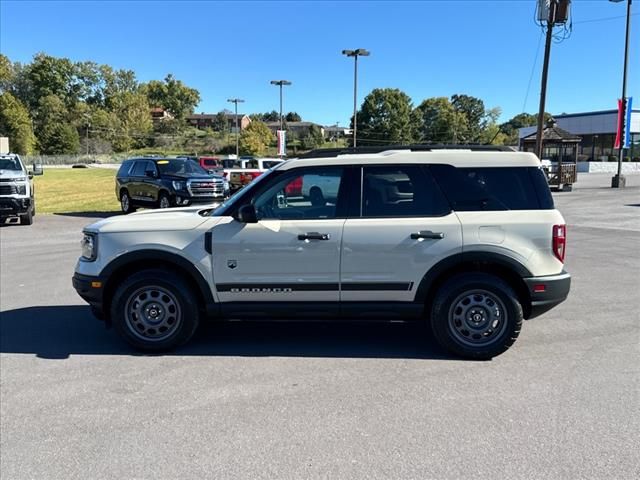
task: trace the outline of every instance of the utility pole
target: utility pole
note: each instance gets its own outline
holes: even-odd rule
[[[620,114],[618,128],[620,132],[620,141],[617,174],[612,178],[611,185],[612,188],[624,188],[626,185],[626,180],[622,173],[622,163],[624,158],[625,142],[623,127],[626,116],[626,108],[627,104],[626,99],[626,85],[627,77],[628,57],[629,43],[632,0],[627,0],[625,41],[624,54],[623,73],[622,90]],[[623,0],[610,0],[617,3]]]
[[[228,99],[227,101],[231,103],[234,103],[235,109],[235,118],[236,140],[236,159],[240,158],[239,157],[239,135],[238,112],[238,103],[244,103],[244,99],[234,98],[232,99]]]
[[[542,73],[540,101],[537,123],[536,146],[535,152],[539,159],[542,160],[544,125],[544,115],[546,99],[547,83],[551,44],[557,4],[557,0],[550,0],[548,15],[546,22],[546,39]],[[559,159],[560,163],[563,160]]]
[[[355,148],[357,145],[357,84],[358,62],[358,56],[369,56],[370,52],[365,49],[360,48],[355,50],[343,50],[342,53],[348,57],[354,57],[354,88],[353,111],[353,147]]]

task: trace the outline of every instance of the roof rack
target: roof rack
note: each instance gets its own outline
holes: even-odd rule
[[[373,154],[387,151],[396,150],[425,151],[442,150],[460,150],[483,151],[493,151],[514,152],[513,148],[507,146],[497,145],[461,144],[416,144],[412,145],[399,145],[377,146],[351,147],[315,149],[299,156],[298,158],[303,159],[335,157],[339,155],[352,154]]]

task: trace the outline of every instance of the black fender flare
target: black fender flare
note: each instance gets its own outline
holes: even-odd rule
[[[142,249],[133,251],[119,256],[107,264],[98,275],[105,280],[105,292],[109,287],[109,282],[112,277],[113,273],[130,264],[142,261],[161,261],[175,266],[188,274],[198,287],[199,292],[204,300],[207,312],[215,310],[216,304],[209,283],[198,269],[190,261],[179,255],[171,252],[153,249]]]
[[[462,252],[448,257],[435,264],[423,277],[418,286],[414,300],[416,302],[425,303],[430,292],[437,278],[447,271],[454,269],[458,266],[471,263],[486,264],[492,264],[510,270],[521,278],[525,278],[533,276],[531,272],[526,267],[516,260],[505,255],[493,252]]]

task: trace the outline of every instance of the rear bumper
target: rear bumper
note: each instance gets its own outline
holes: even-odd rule
[[[561,274],[541,277],[531,277],[523,279],[528,289],[531,300],[530,312],[526,319],[532,319],[546,312],[566,300],[570,290],[571,280],[571,275],[564,271]],[[544,291],[541,287],[544,286]]]
[[[104,319],[105,315],[103,308],[104,287],[105,283],[101,277],[85,275],[77,273],[75,273],[72,278],[72,283],[74,288],[81,298],[91,305],[94,315],[100,319]]]
[[[0,216],[4,217],[8,216],[12,216],[21,215],[27,213],[31,207],[31,198],[25,198],[0,197]]]

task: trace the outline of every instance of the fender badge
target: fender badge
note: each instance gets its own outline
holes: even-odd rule
[[[237,266],[237,260],[228,260],[227,263],[228,268],[233,269],[235,269]]]

